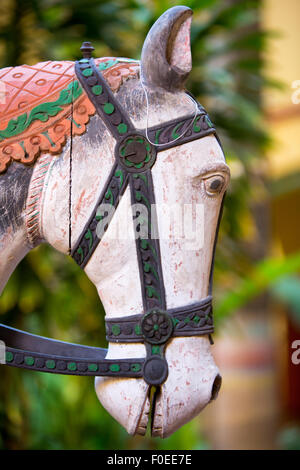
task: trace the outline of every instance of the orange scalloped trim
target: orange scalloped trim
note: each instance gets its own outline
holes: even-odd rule
[[[52,154],[59,154],[66,142],[67,138],[71,133],[71,105],[63,113],[59,113],[58,117],[49,119],[45,127],[45,123],[35,122],[29,127],[28,131],[20,135],[16,138],[6,139],[6,144],[0,148],[0,172],[5,171],[12,160],[18,161],[26,165],[30,165],[34,162],[41,152],[48,152]],[[82,135],[86,130],[86,126],[91,115],[95,114],[95,109],[85,93],[75,103],[73,114],[73,119],[77,125],[73,124],[72,135]]]

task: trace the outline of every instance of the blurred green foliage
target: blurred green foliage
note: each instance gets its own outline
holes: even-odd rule
[[[289,307],[291,316],[296,324],[300,327],[300,282],[299,277],[289,275],[285,276],[281,276],[281,278],[271,286],[271,291],[274,297],[280,300],[281,302]],[[299,272],[300,266],[298,266],[298,269],[293,270]]]
[[[193,69],[187,86],[208,110],[219,131],[232,173],[232,182],[227,197],[216,260],[215,289],[221,295],[236,278],[243,278],[254,263],[245,248],[245,239],[256,229],[251,204],[265,196],[265,184],[260,171],[263,167],[263,155],[269,141],[261,119],[260,90],[268,81],[262,73],[264,51],[268,34],[259,27],[260,0],[193,0],[187,1],[139,0],[2,0],[0,7],[0,63],[2,67],[48,60],[72,60],[80,56],[79,48],[83,40],[92,40],[96,56],[121,56],[139,58],[143,42],[151,25],[166,9],[178,4],[190,6],[194,12],[192,32]],[[189,449],[207,448],[197,419],[185,426],[168,439],[132,438],[121,428],[99,404],[94,391],[92,379],[34,373],[2,367],[0,379],[0,448],[17,449]],[[42,245],[30,253],[15,270],[0,299],[0,321],[18,328],[63,340],[105,347],[103,310],[94,287],[73,261]],[[219,307],[220,313],[230,313],[237,305],[229,296]]]
[[[299,278],[290,275],[300,271],[300,253],[296,253],[282,259],[267,258],[256,264],[246,278],[241,280],[235,287],[234,292],[227,292],[217,304],[215,310],[216,315],[219,321],[233,312],[243,307],[250,301],[268,289],[277,298],[290,307],[296,321],[300,323],[300,283]]]
[[[284,450],[300,450],[300,427],[298,426],[289,426],[280,433],[278,440],[279,447]]]

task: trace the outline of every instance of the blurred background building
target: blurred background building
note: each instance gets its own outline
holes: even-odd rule
[[[279,0],[205,0],[201,1],[115,0],[58,1],[54,0],[0,0],[0,67],[50,60],[74,60],[80,56],[79,49],[83,40],[92,40],[97,56],[121,56],[139,58],[144,38],[155,19],[171,6],[184,3],[194,10],[192,37],[193,69],[187,86],[205,107],[219,130],[232,175],[231,185],[227,195],[216,257],[214,292],[216,297],[214,308],[217,328],[213,350],[223,377],[223,384],[218,399],[194,420],[166,440],[130,437],[102,408],[95,396],[92,379],[57,376],[0,367],[0,448],[19,449],[255,449],[300,448],[300,366],[292,363],[293,341],[300,340],[300,94],[299,28],[300,5],[298,0],[287,0],[284,4]],[[28,255],[13,274],[0,299],[0,322],[35,333],[64,340],[105,347],[103,310],[94,287],[73,261],[42,245]]]
[[[292,363],[293,342],[300,339],[299,313],[300,309],[300,284],[297,278],[287,274],[279,277],[277,282],[271,283],[269,292],[253,300],[226,319],[216,341],[215,356],[223,374],[223,388],[218,400],[203,413],[205,420],[205,429],[214,448],[239,449],[272,449],[280,447],[299,448],[300,392],[300,366]],[[259,244],[266,255],[282,258],[297,254],[300,248],[300,227],[299,223],[300,205],[300,62],[295,53],[296,45],[300,43],[300,30],[298,24],[300,5],[296,0],[289,0],[284,6],[280,1],[266,0],[262,5],[260,16],[260,27],[271,34],[265,52],[265,74],[282,86],[262,88],[262,110],[268,134],[273,142],[266,152],[267,161],[262,171],[267,182],[268,196],[255,205],[258,228],[264,241]]]

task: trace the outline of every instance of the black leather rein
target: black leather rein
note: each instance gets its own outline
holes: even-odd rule
[[[71,254],[80,267],[84,268],[93,254],[108,226],[107,211],[101,211],[101,206],[116,209],[125,190],[129,185],[132,205],[142,204],[148,216],[147,234],[136,238],[136,248],[139,267],[141,289],[143,301],[143,312],[138,315],[106,319],[107,340],[111,342],[129,343],[136,342],[146,344],[146,358],[120,359],[106,359],[107,349],[91,347],[58,341],[33,335],[0,324],[0,339],[6,344],[6,364],[33,370],[63,374],[143,378],[149,385],[161,385],[168,377],[168,366],[165,356],[165,348],[171,337],[209,335],[213,332],[212,299],[210,295],[198,303],[174,309],[167,309],[161,261],[159,239],[151,237],[151,227],[156,224],[156,213],[152,210],[155,200],[151,169],[155,162],[158,152],[198,139],[216,132],[205,110],[198,104],[198,115],[176,119],[148,129],[147,138],[145,130],[136,129],[127,114],[119,104],[91,57],[90,48],[83,48],[84,58],[75,63],[75,72],[83,88],[110,132],[116,141],[115,152],[115,162],[101,195]],[[209,294],[211,292],[212,268],[211,266]],[[138,215],[133,212],[133,223]]]

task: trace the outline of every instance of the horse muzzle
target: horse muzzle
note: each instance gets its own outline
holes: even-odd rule
[[[95,387],[98,398],[107,411],[132,435],[138,434],[144,435],[149,425],[151,426],[151,435],[164,438],[169,436],[182,426],[198,415],[207,404],[217,397],[221,384],[221,378],[211,353],[208,337],[180,337],[171,339],[167,346],[165,354],[168,365],[168,377],[162,385],[154,387],[146,383],[144,379],[138,379],[95,377]],[[117,357],[141,357],[141,351],[146,348],[141,344],[110,344],[107,359],[113,359]]]

